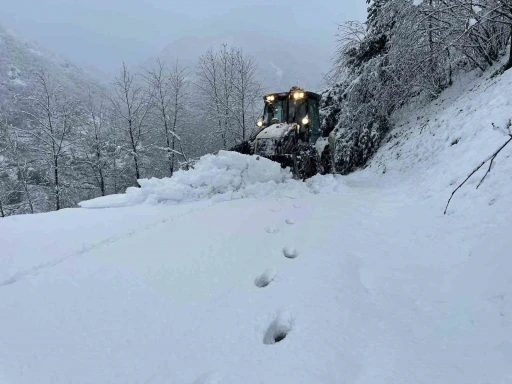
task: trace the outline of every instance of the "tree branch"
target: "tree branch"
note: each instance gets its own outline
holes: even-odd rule
[[[479,164],[466,178],[452,193],[447,203],[444,213],[445,215],[447,212],[447,210],[452,199],[455,194],[471,177],[489,161],[490,161],[489,167],[487,171],[478,184],[476,188],[478,189],[484,181],[488,174],[490,173],[494,160],[497,156],[512,140],[512,134],[509,134],[510,138],[497,150],[490,156]]]

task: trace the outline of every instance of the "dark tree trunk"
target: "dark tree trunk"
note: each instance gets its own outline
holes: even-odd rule
[[[510,49],[509,58],[507,63],[504,68],[504,72],[505,71],[512,68],[512,24],[510,28],[511,29],[510,34],[510,38],[511,42]]]
[[[103,172],[100,166],[99,170],[100,182],[100,187],[102,196],[105,196],[106,194],[106,189],[104,177]]]
[[[173,171],[175,160],[175,151],[174,153],[176,146],[176,135],[175,137],[177,125],[178,109],[178,93],[176,92],[175,100],[174,105],[174,116],[172,130],[173,135],[172,140],[172,144],[171,165],[172,169],[171,172],[171,176],[173,175]],[[181,141],[180,144],[181,146]]]
[[[451,58],[450,50],[449,49],[447,50],[448,56],[448,85],[451,86],[453,85],[453,74]]]
[[[113,175],[114,183],[114,193],[117,194],[118,192],[118,180],[117,163],[116,158],[114,157],[113,161],[114,177]]]
[[[433,34],[432,30],[433,30],[432,18],[430,17],[429,16],[428,29],[428,37],[430,54],[434,53],[433,52]],[[432,7],[433,3],[432,0],[430,0],[429,3],[430,8],[430,12],[432,12]]]
[[[129,122],[129,130],[132,148],[132,154],[134,162],[135,169],[136,183],[139,188],[141,184],[137,183],[140,178],[140,174],[138,158],[137,153],[137,147],[134,136],[133,135],[133,124],[131,120]]]
[[[60,197],[60,189],[59,178],[58,161],[58,157],[54,155],[54,183],[55,191],[54,189],[56,204],[56,211],[60,210],[61,206]]]
[[[96,155],[98,167],[99,180],[102,197],[106,195],[106,189],[104,177],[101,162],[101,151],[100,147],[98,134],[96,132],[95,136],[96,142]]]
[[[28,201],[31,214],[35,213],[34,212],[33,204],[32,199],[30,195],[30,191],[29,191],[27,183],[25,178],[25,180],[24,183],[23,183],[26,196]]]
[[[176,139],[174,135],[173,134],[172,143],[171,161],[171,177],[173,174],[174,165],[175,159],[175,151],[174,153],[175,147],[175,139]]]
[[[138,182],[138,181],[141,177],[140,176],[140,172],[138,160],[137,154],[138,153],[134,152],[133,157],[134,161],[135,169],[136,182],[139,187],[140,185]]]
[[[172,178],[173,174],[173,165],[174,161],[173,152],[171,151],[171,141],[169,137],[169,133],[167,131],[166,139],[168,156],[169,168],[170,175]],[[172,146],[173,147],[172,149],[174,149],[174,141],[173,139]]]
[[[5,217],[5,214],[3,208],[2,202],[0,199],[0,217],[3,217],[1,218]]]
[[[167,122],[167,117],[165,111],[165,106],[163,100],[162,103],[162,110],[164,122],[164,126],[166,135],[167,150],[168,154],[169,170],[171,178],[173,176],[174,162],[174,154],[172,151],[173,149],[174,151],[174,137],[173,135],[172,144],[172,149],[171,151],[171,141],[169,136],[170,132],[169,131],[170,129]],[[175,117],[174,124],[175,126],[175,121],[176,119]]]

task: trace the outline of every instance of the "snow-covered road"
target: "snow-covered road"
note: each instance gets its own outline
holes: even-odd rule
[[[0,367],[7,383],[336,383],[464,383],[499,382],[512,372],[512,313],[509,270],[498,274],[497,264],[508,262],[510,240],[499,239],[492,226],[510,225],[511,215],[499,215],[476,228],[453,217],[443,217],[441,200],[416,201],[395,189],[363,188],[360,181],[342,194],[312,195],[299,198],[244,199],[214,204],[202,202],[173,206],[141,206],[104,210],[78,210],[5,220],[1,225],[2,245],[8,238],[11,260],[34,264],[24,266],[12,276],[4,275],[0,293]],[[258,288],[262,275],[268,285]],[[72,237],[79,233],[80,243]]]

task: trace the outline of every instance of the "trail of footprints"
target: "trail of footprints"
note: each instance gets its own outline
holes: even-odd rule
[[[293,317],[289,311],[285,311],[278,314],[268,327],[263,339],[263,343],[269,345],[277,343],[285,339],[288,334],[292,329],[293,321]],[[265,272],[256,278],[254,283],[257,288],[264,288],[273,282],[277,274],[277,270],[272,268],[265,271]],[[285,246],[282,250],[283,256],[289,259],[294,259],[298,257],[299,253],[295,247]],[[268,234],[275,234],[279,233],[279,228],[272,226],[269,226],[264,229]],[[295,221],[291,218],[286,218],[285,223],[289,225],[294,225]],[[281,212],[281,207],[269,209],[272,212]],[[301,208],[299,204],[295,203],[293,208]]]

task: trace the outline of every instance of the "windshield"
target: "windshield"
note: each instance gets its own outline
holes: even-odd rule
[[[271,103],[265,103],[264,122],[266,126],[279,123],[301,123],[302,119],[307,115],[307,100],[299,100],[297,101],[285,99],[281,100],[277,100]]]
[[[300,124],[303,118],[307,115],[306,106],[306,100],[301,100],[297,101],[290,101],[289,122],[290,123],[296,123]]]
[[[286,122],[287,110],[287,100],[278,100],[272,103],[266,103],[265,108],[264,121],[268,127],[273,124]]]

